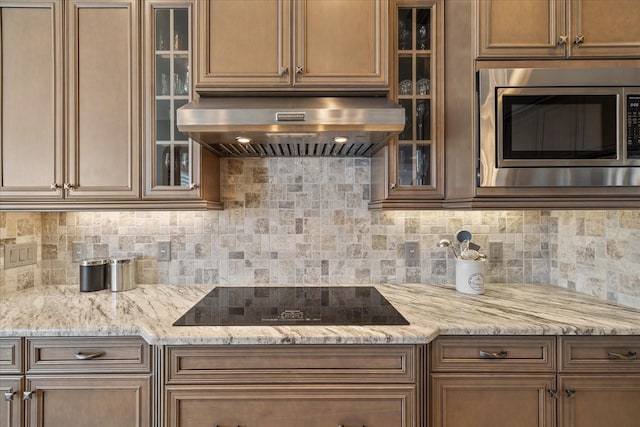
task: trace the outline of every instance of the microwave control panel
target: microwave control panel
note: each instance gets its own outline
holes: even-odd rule
[[[640,158],[640,94],[629,94],[627,97],[626,109],[627,113],[626,121],[627,143],[627,158]]]

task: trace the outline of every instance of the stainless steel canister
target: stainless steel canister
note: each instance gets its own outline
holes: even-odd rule
[[[80,292],[86,292],[99,291],[108,287],[109,279],[109,259],[88,259],[80,261],[79,272]]]
[[[130,290],[137,287],[136,274],[136,257],[131,257],[129,258],[114,258],[110,259],[110,288],[112,292],[117,292]]]

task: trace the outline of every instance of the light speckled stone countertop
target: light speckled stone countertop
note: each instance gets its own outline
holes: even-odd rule
[[[457,293],[453,287],[418,284],[374,285],[411,323],[407,326],[295,326],[175,327],[171,324],[212,289],[213,285],[143,285],[131,291],[116,293],[106,291],[82,293],[74,286],[45,286],[4,295],[0,302],[0,336],[141,336],[151,344],[312,344],[425,343],[440,335],[640,335],[640,310],[627,308],[552,286],[530,285],[488,284],[485,295],[474,296]]]

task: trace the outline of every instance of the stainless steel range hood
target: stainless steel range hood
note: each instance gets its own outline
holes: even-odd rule
[[[177,110],[177,126],[179,131],[187,135],[221,157],[308,156],[338,156],[361,157],[369,156],[392,137],[402,131],[405,125],[405,113],[402,107],[384,97],[264,97],[202,97]]]

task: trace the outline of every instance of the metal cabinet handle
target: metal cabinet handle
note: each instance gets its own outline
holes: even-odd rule
[[[507,351],[493,352],[489,352],[481,350],[479,352],[479,357],[483,358],[496,359],[502,359],[507,358],[508,354],[508,352]]]
[[[576,394],[576,391],[572,389],[566,389],[565,392],[569,399],[574,399]]]
[[[65,183],[64,182],[63,187],[65,190],[69,190],[75,188],[75,185],[70,183]]]
[[[223,426],[216,424],[215,427],[223,427]],[[235,426],[238,427],[242,427],[239,425]]]
[[[88,353],[76,352],[78,353],[74,353],[74,357],[78,360],[87,360],[99,358],[105,354],[105,352]]]
[[[338,427],[347,427],[347,426],[343,424],[339,424]],[[362,426],[361,424],[361,427],[365,427],[367,426],[363,424]]]
[[[281,67],[280,70],[279,75],[282,76],[288,73],[289,70],[288,67]]]
[[[15,397],[16,392],[13,391],[13,388],[11,388],[6,392],[4,394],[4,399],[5,401],[9,401],[13,400],[14,395]]]
[[[50,188],[53,192],[54,191],[60,188],[60,185],[56,183],[52,183],[51,185],[50,183]]]
[[[623,354],[614,352],[608,352],[608,357],[609,359],[618,360],[634,360],[638,359],[638,357],[637,352],[632,351],[628,351],[627,354]]]
[[[554,390],[548,389],[547,392],[550,396],[550,397],[554,399],[558,399],[559,398],[559,394],[557,390]]]
[[[566,35],[562,35],[560,36],[559,37],[559,41],[558,39],[557,45],[564,45],[568,44],[568,36]]]
[[[574,42],[574,44],[579,45],[584,43],[585,39],[584,35],[576,35]]]
[[[189,186],[189,189],[192,190],[199,188],[199,184],[193,183],[192,182]]]
[[[300,66],[296,66],[296,71],[295,69],[296,74],[303,74],[304,70],[303,71],[303,67]]]
[[[396,184],[394,183],[390,183],[389,186],[389,188],[393,190],[394,189],[396,188]]]
[[[34,391],[23,391],[23,400],[31,400],[33,396]]]

